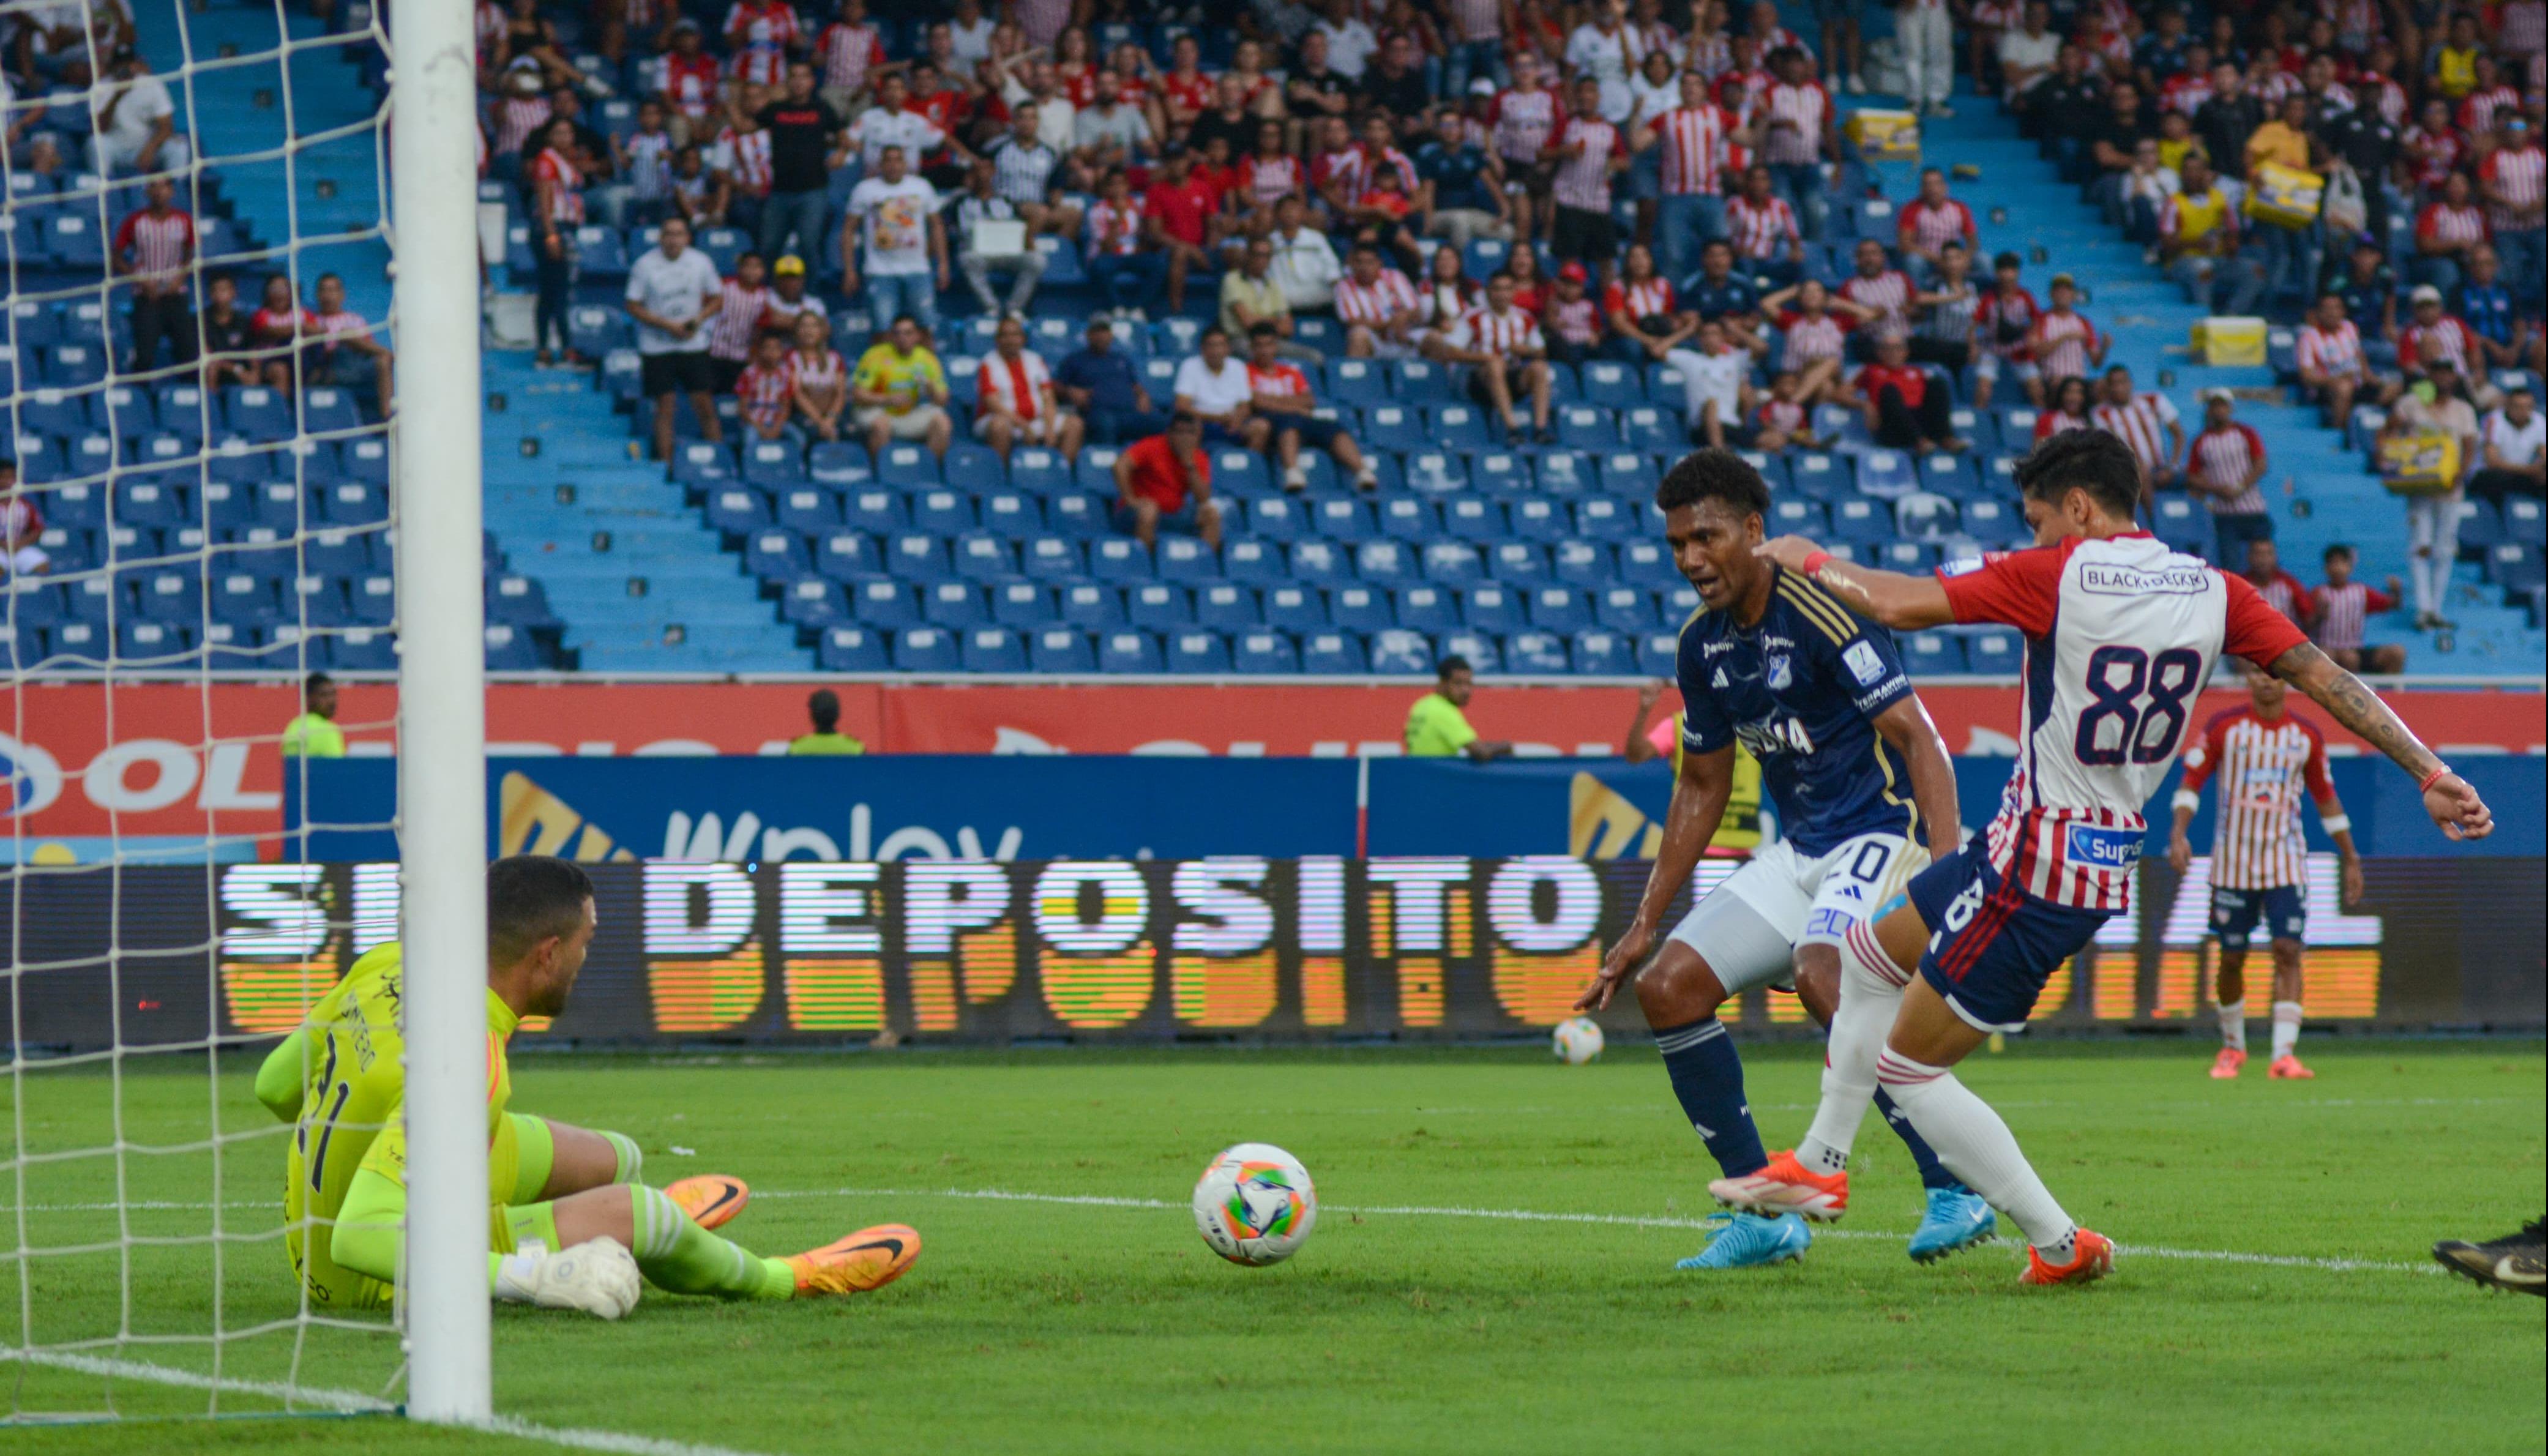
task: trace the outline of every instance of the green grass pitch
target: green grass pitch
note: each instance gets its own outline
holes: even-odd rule
[[[2315,1083],[2210,1082],[2206,1045],[2025,1044],[1968,1065],[2074,1215],[2126,1245],[2115,1277],[2089,1290],[2021,1290],[2013,1240],[1924,1269],[1902,1256],[1919,1192],[1900,1144],[1873,1119],[1861,1139],[1853,1214],[1797,1266],[1711,1276],[1672,1271],[1699,1242],[1709,1165],[1644,1046],[1572,1069],[1533,1049],[1231,1049],[517,1058],[513,1106],[637,1137],[653,1181],[717,1169],[748,1178],[757,1201],[727,1231],[762,1252],[788,1252],[887,1219],[921,1228],[927,1252],[900,1284],[860,1300],[756,1308],[653,1295],[623,1323],[508,1307],[496,1315],[497,1407],[512,1417],[746,1452],[1186,1451],[1236,1445],[1346,1451],[1694,1450],[1736,1442],[1805,1451],[2538,1450],[2547,1360],[2540,1305],[2442,1277],[2424,1252],[2436,1236],[2493,1236],[2541,1212],[2548,1062],[2540,1043],[2313,1042]],[[201,1151],[148,1151],[260,1125],[240,1057],[233,1072],[132,1063],[123,1080],[126,1216],[110,1212],[116,1160],[48,1155],[111,1140],[109,1078],[97,1069],[27,1070],[7,1097],[26,1138],[25,1209],[0,1209],[9,1246],[108,1245],[0,1269],[9,1343],[113,1333],[127,1290],[136,1332],[202,1333],[218,1287],[203,1245],[135,1245],[127,1280],[117,1239],[208,1230],[214,1172]],[[1308,1162],[1322,1202],[1317,1230],[1297,1259],[1266,1271],[1224,1265],[1197,1238],[1184,1203],[1209,1155],[1236,1139],[1276,1140]],[[532,1451],[531,1444],[367,1417],[97,1423],[8,1436],[15,1451]],[[287,1269],[270,1229],[282,1149],[275,1138],[233,1145],[224,1160],[222,1320],[232,1328],[290,1316]],[[377,1394],[398,1362],[388,1335],[283,1329],[228,1346],[225,1377],[301,1383]],[[1774,1147],[1800,1136],[1817,1086],[1815,1047],[1747,1047],[1753,1108]],[[108,1391],[95,1375],[0,1367],[17,1411],[97,1410]],[[204,1394],[119,1379],[111,1396],[130,1417],[201,1412]],[[123,1358],[200,1372],[201,1347],[133,1344]],[[225,1409],[270,1411],[273,1401],[239,1394]]]

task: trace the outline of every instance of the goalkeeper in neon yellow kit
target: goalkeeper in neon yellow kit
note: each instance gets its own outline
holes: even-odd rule
[[[641,1153],[631,1138],[510,1112],[506,1040],[523,1017],[562,1011],[596,926],[591,879],[570,861],[523,855],[500,861],[488,872],[488,996],[491,1291],[498,1300],[580,1309],[614,1320],[637,1303],[641,1276],[669,1292],[742,1299],[778,1299],[865,1292],[898,1278],[918,1256],[921,1238],[908,1226],[878,1226],[791,1258],[760,1257],[711,1231],[743,1209],[750,1191],[723,1174],[687,1178],[660,1191],[641,1182]],[[286,1244],[312,1302],[334,1309],[388,1307],[399,1276],[406,1201],[401,951],[395,942],[366,953],[260,1067],[255,1092],[277,1118],[297,1123],[287,1159]]]

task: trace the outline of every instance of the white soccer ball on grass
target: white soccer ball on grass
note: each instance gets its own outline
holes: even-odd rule
[[[1605,1042],[1601,1028],[1590,1018],[1576,1017],[1559,1024],[1552,1033],[1552,1048],[1557,1057],[1571,1065],[1581,1065],[1598,1057],[1604,1049]]]
[[[1291,1256],[1309,1236],[1316,1218],[1316,1194],[1306,1166],[1282,1148],[1267,1143],[1247,1142],[1228,1147],[1214,1158],[1195,1186],[1192,1208],[1198,1228],[1210,1248],[1228,1261],[1249,1266],[1273,1265]]]

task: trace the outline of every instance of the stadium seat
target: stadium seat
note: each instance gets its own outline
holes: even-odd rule
[[[1112,528],[1111,498],[1103,499],[1073,492],[1047,500],[1046,512],[1047,524],[1054,532],[1084,540],[1092,540],[1107,534]]]
[[[1566,639],[1550,631],[1532,630],[1513,634],[1505,639],[1503,645],[1506,669],[1515,673],[1545,676],[1567,674],[1571,669]]]
[[[1154,576],[1151,554],[1137,541],[1120,536],[1092,542],[1088,553],[1089,575],[1101,582],[1122,586],[1150,581]]]
[[[1065,489],[1070,481],[1070,467],[1054,450],[1034,446],[1019,446],[1013,450],[1008,465],[1009,484],[1015,490],[1038,496],[1051,496]],[[1111,477],[1111,461],[1108,468]]]
[[[1420,571],[1426,580],[1438,585],[1457,588],[1476,584],[1486,579],[1486,569],[1479,547],[1457,542],[1437,542],[1423,548]]]
[[[1290,638],[1279,632],[1258,630],[1239,633],[1233,642],[1230,662],[1231,670],[1239,674],[1260,675],[1291,675],[1300,671],[1299,656]]]
[[[1373,540],[1355,547],[1353,551],[1356,576],[1365,583],[1384,588],[1393,588],[1412,584],[1418,577],[1416,550],[1407,543],[1391,540]]]
[[[508,624],[497,623],[484,627],[487,670],[521,672],[537,671],[545,666],[531,637]],[[336,657],[339,666],[350,671],[353,654],[347,650],[356,647],[377,649],[388,645],[388,634],[363,634],[347,633],[337,646]]]
[[[871,580],[857,584],[851,594],[852,611],[860,623],[875,628],[896,630],[918,624],[922,620],[918,590],[908,583],[880,580]]]
[[[902,444],[887,445],[877,464],[877,478],[886,485],[913,490],[943,485],[939,461],[926,446]]]
[[[1525,624],[1524,609],[1519,594],[1502,586],[1490,584],[1473,588],[1462,593],[1462,621],[1465,626],[1474,631],[1502,634],[1520,630]]]
[[[1797,493],[1816,500],[1830,501],[1845,496],[1852,488],[1853,480],[1845,457],[1821,452],[1793,454],[1788,461],[1792,487]]]
[[[1550,586],[1537,589],[1529,593],[1526,605],[1531,626],[1546,632],[1570,636],[1592,625],[1592,610],[1586,593],[1571,587]]]
[[[1056,619],[1052,589],[1036,583],[1013,582],[989,589],[990,619],[1004,625],[1025,629],[1041,628]]]
[[[1300,542],[1292,547],[1289,554],[1292,577],[1303,583],[1323,587],[1341,584],[1352,578],[1348,559],[1343,548],[1335,543],[1313,540]]]
[[[1017,675],[1028,671],[1029,657],[1025,641],[1017,631],[1001,625],[982,625],[961,633],[959,659],[962,670],[969,673]]]
[[[1636,639],[1637,672],[1645,676],[1673,680],[1678,670],[1679,635],[1675,632],[1650,632]]]
[[[1428,450],[1407,455],[1404,466],[1404,484],[1409,489],[1425,495],[1441,495],[1464,490],[1468,483],[1467,469],[1460,456],[1440,450]]]
[[[1438,639],[1438,648],[1443,657],[1457,655],[1467,660],[1475,673],[1482,675],[1499,673],[1503,670],[1502,655],[1498,639],[1473,630],[1460,630]]]
[[[1401,497],[1378,502],[1379,527],[1382,534],[1392,539],[1420,545],[1438,537],[1442,531],[1440,511],[1431,501]]]
[[[1272,543],[1254,540],[1237,540],[1227,543],[1223,553],[1223,569],[1225,577],[1231,582],[1260,588],[1283,584],[1289,577],[1283,547]]]
[[[1618,448],[1621,440],[1612,410],[1586,405],[1567,406],[1557,410],[1555,423],[1559,443],[1566,448],[1592,451]]]
[[[1509,586],[1527,587],[1535,584],[1548,574],[1547,554],[1541,546],[1525,542],[1505,542],[1490,548],[1488,555],[1488,573],[1492,579]]]
[[[920,600],[923,619],[929,624],[959,630],[987,623],[991,618],[983,588],[968,582],[940,582],[922,589]]]
[[[1434,670],[1434,659],[1431,643],[1424,634],[1403,629],[1390,629],[1372,635],[1369,644],[1369,672],[1387,675],[1414,675],[1431,676]]]
[[[1434,405],[1426,410],[1428,442],[1436,447],[1457,450],[1484,450],[1493,443],[1483,413],[1476,407],[1460,404]]]
[[[1689,442],[1688,431],[1680,413],[1657,406],[1638,405],[1621,411],[1618,418],[1620,437],[1630,448],[1657,453],[1673,453],[1685,450]]]
[[[1311,523],[1317,534],[1328,540],[1348,544],[1359,543],[1376,537],[1380,532],[1371,507],[1361,500],[1350,499],[1323,499],[1311,502],[1309,508]]]
[[[1128,589],[1124,594],[1127,625],[1151,632],[1166,632],[1193,624],[1192,593],[1183,588],[1154,583]]]
[[[1597,628],[1577,633],[1571,643],[1571,658],[1575,673],[1585,676],[1621,677],[1633,675],[1636,670],[1633,640],[1627,635],[1611,630]]]
[[[1300,643],[1300,671],[1309,675],[1341,676],[1362,674],[1372,670],[1370,659],[1361,638],[1349,633],[1325,631],[1306,634]]]
[[[1029,661],[1032,671],[1041,674],[1086,674],[1096,670],[1096,662],[1087,631],[1069,627],[1049,627],[1035,633],[1029,642]]]
[[[1629,502],[1603,496],[1588,498],[1576,502],[1573,512],[1575,531],[1581,536],[1610,540],[1619,540],[1638,533],[1642,528],[1637,508]]]
[[[1644,455],[1614,452],[1598,456],[1597,471],[1602,490],[1611,494],[1650,500],[1659,479],[1653,461]]]
[[[1086,630],[1098,630],[1120,626],[1124,624],[1123,593],[1119,589],[1084,584],[1058,589],[1058,619],[1071,626]]]
[[[1099,671],[1112,674],[1155,674],[1164,670],[1158,642],[1149,633],[1135,631],[1114,631],[1101,635],[1098,646],[1097,665]]]
[[[822,633],[818,639],[817,665],[826,672],[866,674],[887,671],[888,662],[883,640],[876,632],[861,626],[835,626]]]
[[[1612,361],[1594,361],[1584,364],[1580,369],[1581,397],[1587,404],[1614,410],[1645,403],[1646,392],[1640,373],[1634,366]]]
[[[1363,410],[1359,442],[1369,448],[1400,453],[1422,450],[1432,439],[1418,410],[1413,406],[1396,405],[1374,405]]]
[[[1453,386],[1449,368],[1438,363],[1422,360],[1398,361],[1390,366],[1394,397],[1400,402],[1418,406],[1453,402]]]
[[[2023,649],[2020,639],[2013,633],[1993,631],[1972,635],[1965,644],[1970,672],[2013,676],[2021,670]]]
[[[1266,625],[1259,607],[1257,593],[1250,590],[1224,582],[1217,582],[1203,587],[1194,593],[1196,621],[1198,625],[1227,633],[1235,633]]]
[[[1333,626],[1351,631],[1368,633],[1385,629],[1393,624],[1392,593],[1371,586],[1354,585],[1339,587],[1325,593],[1330,621]]]
[[[1362,359],[1340,359],[1328,362],[1325,371],[1325,396],[1338,404],[1365,410],[1366,442],[1382,444],[1378,437],[1369,433],[1372,413],[1377,409],[1392,409],[1394,413],[1405,414],[1390,405],[1390,391],[1386,374],[1377,361]]]
[[[1526,541],[1552,542],[1572,534],[1572,522],[1563,506],[1545,499],[1534,498],[1512,500],[1505,509],[1512,535]]]
[[[1393,620],[1368,624],[1371,630],[1390,625],[1430,633],[1437,633],[1454,629],[1459,625],[1458,601],[1448,589],[1432,586],[1415,586],[1395,592]],[[1367,624],[1339,620],[1339,625],[1362,626]]]
[[[1906,669],[1915,677],[1957,674],[1965,670],[1964,643],[1956,636],[1934,631],[1909,633],[1898,640]]]
[[[1925,541],[1938,541],[1958,534],[1961,528],[1960,512],[1955,501],[1943,496],[1923,491],[1904,498],[1895,504],[1895,517],[1898,534],[1908,538]]]
[[[897,672],[942,674],[958,671],[961,661],[956,634],[946,629],[926,626],[915,626],[896,633],[891,654],[893,667]]]
[[[789,583],[782,593],[780,616],[795,626],[818,629],[839,623],[849,615],[848,601],[840,583],[822,577],[806,576]]]
[[[1575,587],[1593,589],[1608,585],[1617,577],[1617,560],[1615,550],[1605,542],[1579,540],[1566,540],[1556,543],[1552,549],[1554,580]]]

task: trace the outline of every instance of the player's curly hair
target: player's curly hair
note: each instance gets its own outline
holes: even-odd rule
[[[1722,500],[1736,515],[1766,515],[1771,503],[1770,488],[1757,469],[1740,455],[1725,449],[1707,448],[1693,452],[1675,464],[1658,485],[1654,501],[1660,512],[1694,505],[1708,500]]]
[[[2060,431],[2040,443],[2016,466],[2016,484],[2024,495],[2054,505],[2072,489],[2084,490],[2105,511],[2129,521],[2135,518],[2141,492],[2140,467],[2130,446],[2114,433],[2099,427]]]

